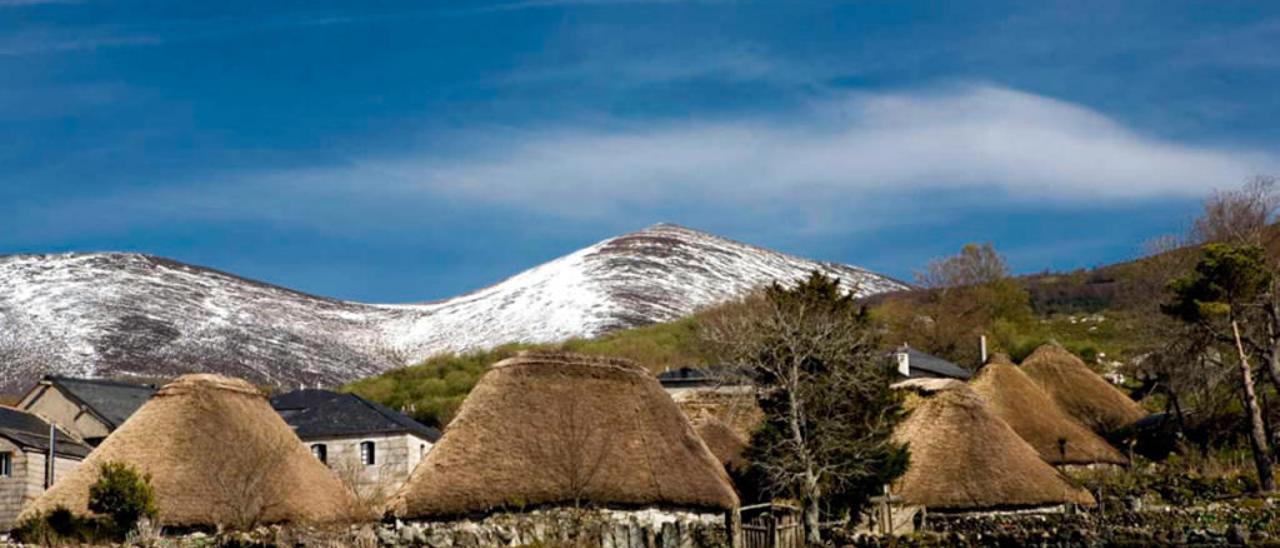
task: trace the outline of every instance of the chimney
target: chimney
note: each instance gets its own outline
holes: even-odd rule
[[[988,357],[987,340],[985,335],[980,335],[980,349],[981,363],[978,365],[984,365],[987,363]]]
[[[905,345],[899,350],[895,354],[897,369],[899,374],[905,377],[909,377],[910,373],[910,358],[907,352],[907,348]]]

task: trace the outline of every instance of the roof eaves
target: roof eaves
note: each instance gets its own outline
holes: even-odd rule
[[[81,398],[69,387],[59,382],[64,377],[45,377],[51,381],[51,386],[55,387],[67,397],[77,403],[80,407],[105,424],[112,430],[120,426],[111,419],[106,417],[93,406]]]

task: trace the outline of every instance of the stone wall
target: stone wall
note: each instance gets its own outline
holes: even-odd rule
[[[319,443],[325,444],[327,451],[327,465],[336,472],[343,481],[358,490],[362,498],[373,499],[388,497],[401,487],[432,445],[428,441],[409,434],[379,436],[313,439],[304,442],[308,448]],[[371,466],[361,464],[359,445],[367,441],[373,442],[375,447],[375,464]]]
[[[652,509],[632,511],[610,510],[578,510],[565,508],[517,513],[495,514],[480,520],[465,520],[445,522],[399,522],[381,525],[377,532],[378,544],[390,546],[462,547],[467,546],[517,546],[533,544],[571,544],[575,546],[598,546],[606,548],[684,548],[728,545],[726,514],[667,511]]]

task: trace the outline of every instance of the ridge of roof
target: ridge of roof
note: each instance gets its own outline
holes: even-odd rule
[[[270,399],[271,405],[300,436],[305,438],[340,437],[367,434],[408,433],[422,437],[434,443],[441,435],[439,430],[423,424],[395,410],[356,394],[311,388],[306,388],[278,395]],[[343,416],[344,410],[348,416],[351,412],[360,412],[365,419],[363,424],[355,417]],[[369,418],[381,424],[369,424]]]
[[[153,384],[137,384],[106,379],[73,377],[58,375],[45,375],[42,379],[86,408],[94,415],[113,429],[119,426],[148,399],[158,390]],[[129,398],[136,398],[146,394],[140,401],[121,401],[119,392],[103,399],[91,397],[90,393],[101,395],[102,391],[94,391],[95,388],[102,388],[127,393]],[[80,390],[87,387],[88,391]]]

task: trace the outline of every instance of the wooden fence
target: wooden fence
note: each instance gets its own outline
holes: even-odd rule
[[[766,503],[742,507],[739,511],[740,515],[742,548],[800,548],[805,545],[804,531],[799,518],[799,510],[790,505]]]

